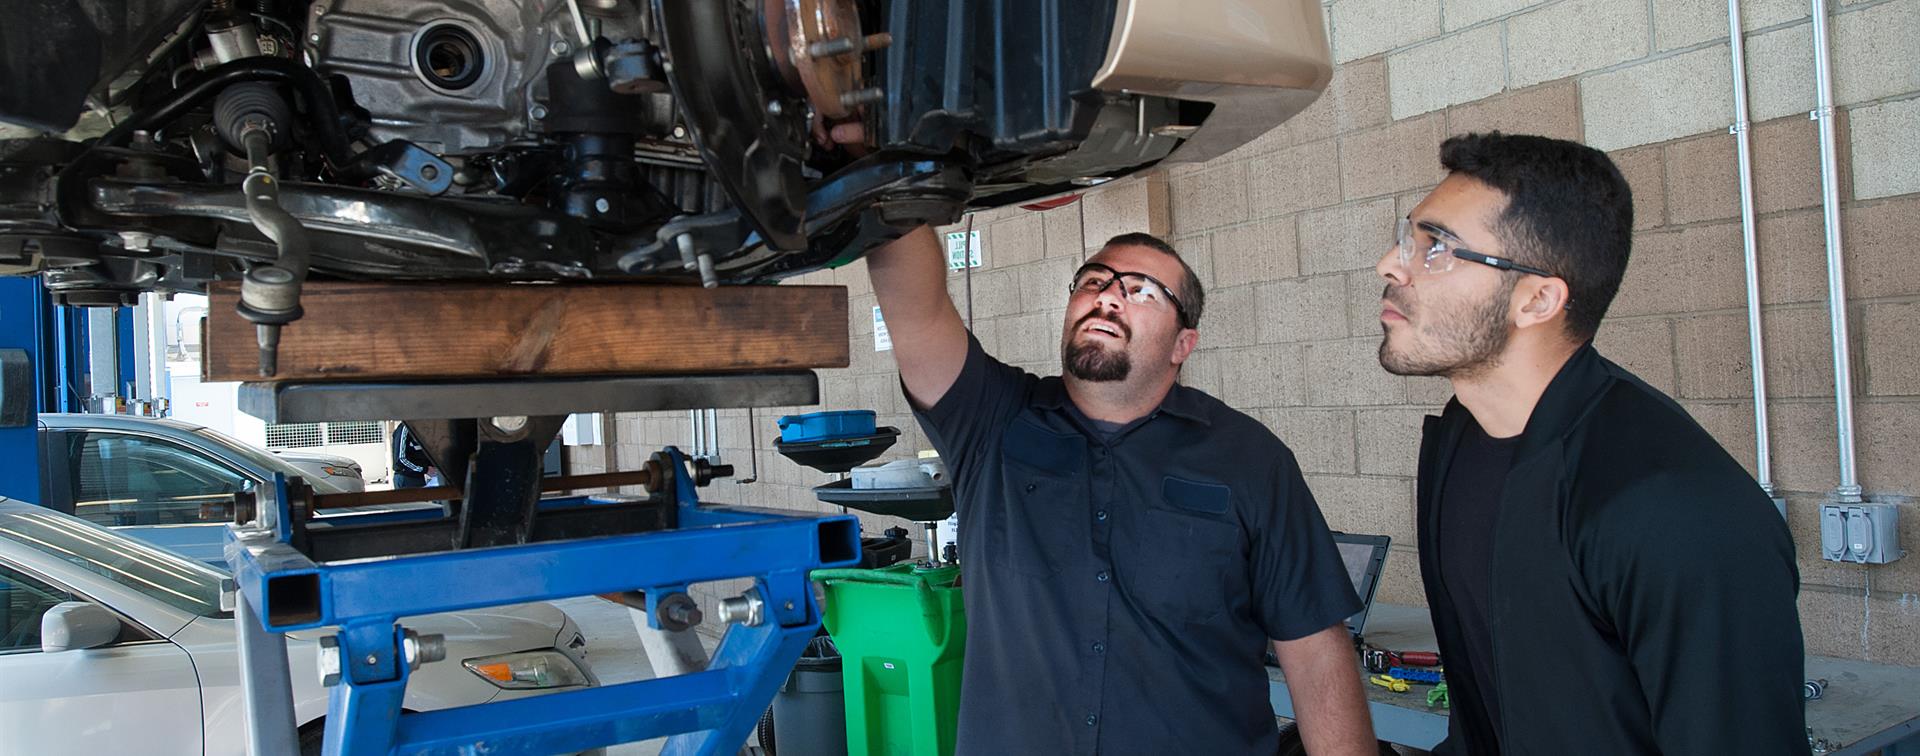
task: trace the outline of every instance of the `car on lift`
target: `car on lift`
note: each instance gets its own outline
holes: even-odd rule
[[[0,753],[245,753],[245,710],[234,621],[220,594],[226,574],[86,521],[36,505],[0,498]],[[408,618],[407,629],[443,638],[445,660],[423,665],[408,676],[404,707],[424,711],[526,697],[599,684],[588,661],[586,640],[571,618],[551,604],[537,603]],[[288,634],[288,654],[302,754],[318,754],[329,692],[316,672],[324,630]]]
[[[16,125],[0,132],[0,273],[40,274],[59,303],[122,305],[138,292],[203,290],[211,280],[242,280],[240,313],[269,332],[297,318],[303,280],[643,280],[729,284],[764,283],[847,263],[915,225],[953,223],[962,213],[1062,194],[1158,165],[1209,160],[1249,141],[1311,104],[1332,77],[1320,0],[491,0],[69,0],[0,9],[0,121]]]

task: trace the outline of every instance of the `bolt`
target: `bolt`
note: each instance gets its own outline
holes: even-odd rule
[[[686,130],[683,126],[677,125],[672,128],[672,136],[676,139],[681,139],[685,138],[687,134]]]
[[[860,41],[850,37],[840,37],[812,43],[808,45],[807,52],[810,57],[817,58],[841,55],[857,51]]]
[[[328,688],[339,683],[341,677],[340,660],[337,648],[338,644],[337,637],[332,635],[320,638],[321,651],[316,658],[316,666],[323,686]]]
[[[531,107],[530,113],[535,120],[544,120],[548,115],[548,111],[546,107],[537,104]]]
[[[791,612],[795,609],[795,603],[790,600],[784,603],[783,606],[784,610]]]
[[[555,40],[550,47],[550,52],[553,56],[560,57],[567,56],[571,51],[570,45],[564,40]]]
[[[886,90],[876,87],[871,87],[863,89],[842,93],[839,99],[841,106],[849,108],[880,102],[886,98]]]
[[[528,420],[527,416],[497,416],[492,418],[491,422],[495,428],[504,433],[514,433],[526,427]]]
[[[308,37],[309,42],[318,45],[321,41],[321,34],[317,33],[311,33]]]
[[[368,654],[364,660],[364,664],[370,666],[376,665],[378,662],[378,657],[374,654]]]
[[[723,599],[720,608],[722,621],[726,623],[740,623],[747,626],[758,626],[764,622],[765,603],[756,590],[751,590],[736,597]]]
[[[607,199],[603,197],[595,199],[594,206],[597,212],[604,214],[609,212],[611,208],[611,205]]]
[[[433,181],[438,177],[439,171],[436,166],[429,164],[421,167],[420,174],[423,179],[427,181]]]
[[[776,100],[772,100],[767,103],[766,110],[770,115],[779,116],[784,112],[784,107],[780,101]]]

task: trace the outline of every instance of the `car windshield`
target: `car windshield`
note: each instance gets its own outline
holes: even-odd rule
[[[76,565],[169,605],[200,616],[226,616],[219,605],[222,574],[169,553],[99,528],[82,520],[48,510],[0,513],[0,538],[4,538]]]
[[[194,433],[212,442],[229,449],[261,468],[289,476],[300,476],[319,493],[340,493],[348,491],[344,486],[322,479],[318,479],[277,455],[207,427],[195,428]]]

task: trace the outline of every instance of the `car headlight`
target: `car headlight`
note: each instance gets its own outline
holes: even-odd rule
[[[467,659],[462,664],[472,673],[503,689],[541,689],[590,685],[588,678],[569,657],[555,649],[538,650]]]

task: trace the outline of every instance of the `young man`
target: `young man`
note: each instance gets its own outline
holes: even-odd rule
[[[1428,418],[1419,457],[1417,518],[1422,572],[1452,696],[1449,737],[1438,752],[1458,754],[1807,754],[1800,692],[1803,652],[1796,607],[1797,573],[1788,529],[1750,475],[1672,400],[1598,354],[1590,343],[1622,280],[1632,237],[1630,188],[1604,153],[1567,141],[1495,133],[1455,136],[1440,148],[1449,176],[1401,221],[1396,244],[1376,265],[1384,280],[1380,364],[1395,375],[1447,376],[1456,394],[1439,418]]]
[[[1198,340],[1203,291],[1171,246],[1143,233],[1118,236],[1062,285],[1070,290],[1061,344],[1065,376],[1042,379],[993,360],[971,337],[947,294],[944,255],[932,232],[922,227],[866,258],[906,391],[926,432],[954,475],[969,632],[958,732],[959,754],[1272,754],[1278,739],[1261,660],[1270,641],[1286,675],[1307,746],[1316,754],[1376,754],[1351,642],[1341,620],[1360,608],[1323,520],[1288,449],[1261,424],[1174,380]]]
[[[427,487],[430,478],[435,477],[437,473],[420,442],[407,425],[400,423],[394,431],[391,440],[392,462],[392,482],[395,489]]]

